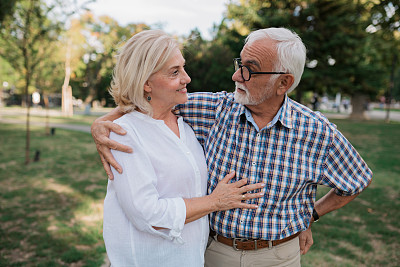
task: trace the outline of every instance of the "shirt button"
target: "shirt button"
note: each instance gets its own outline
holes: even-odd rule
[[[260,133],[257,133],[256,136],[259,137],[260,137]]]
[[[256,164],[256,162],[252,162],[252,165],[255,166]]]

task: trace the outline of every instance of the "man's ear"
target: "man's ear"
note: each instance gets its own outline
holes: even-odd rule
[[[151,93],[152,90],[150,85],[149,82],[150,81],[146,81],[144,85],[144,91],[148,93]]]
[[[286,94],[286,93],[294,83],[294,76],[291,74],[282,74],[278,79],[278,86],[277,93],[278,95],[282,95]]]

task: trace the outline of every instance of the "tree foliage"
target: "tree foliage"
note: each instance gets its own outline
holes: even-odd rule
[[[233,67],[232,63],[233,53],[230,48],[217,39],[212,41],[206,41],[202,39],[200,32],[194,29],[186,40],[183,52],[186,62],[186,70],[191,78],[192,80],[188,87],[191,92],[198,91],[209,91],[213,92],[222,90],[231,91],[233,87],[233,83],[231,79],[231,76],[233,72]]]
[[[301,97],[301,93],[309,90],[320,93],[332,93],[341,92],[351,96],[366,95],[373,98],[386,88],[388,83],[389,71],[392,61],[387,59],[400,52],[398,45],[399,37],[399,1],[323,0],[302,0],[280,1],[242,0],[237,3],[229,3],[227,14],[228,33],[232,36],[246,35],[252,30],[270,27],[287,27],[298,33],[308,48],[307,57],[307,64],[302,81],[296,90],[298,101]]]
[[[83,37],[82,41],[79,61],[74,69],[72,83],[74,96],[84,99],[88,106],[94,100],[100,100],[107,105],[113,103],[108,91],[112,76],[112,72],[115,62],[114,57],[118,48],[134,34],[141,31],[149,28],[149,26],[142,24],[130,24],[124,27],[119,25],[115,20],[107,16],[96,17],[92,13],[87,12],[74,22],[76,30]]]
[[[13,13],[13,9],[17,0],[0,0],[0,27],[2,27],[2,22],[5,18]]]

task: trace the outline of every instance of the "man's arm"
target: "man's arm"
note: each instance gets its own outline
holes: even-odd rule
[[[94,122],[91,127],[91,132],[96,145],[97,150],[100,156],[101,161],[109,179],[113,179],[114,177],[111,170],[110,165],[114,167],[119,173],[122,173],[122,168],[116,161],[111,153],[111,148],[117,150],[128,153],[132,153],[134,151],[129,146],[123,145],[113,140],[109,139],[110,131],[114,132],[120,135],[125,135],[126,131],[118,125],[112,122],[114,120],[119,118],[125,114],[117,107],[107,114],[101,117],[97,118]]]
[[[114,176],[111,170],[110,165],[114,167],[119,173],[122,173],[122,168],[113,157],[111,153],[111,149],[129,153],[133,152],[131,148],[127,147],[109,139],[110,131],[114,132],[120,135],[126,134],[122,128],[112,122],[114,120],[119,118],[125,114],[118,107],[107,114],[95,120],[91,128],[92,135],[94,140],[104,168],[110,180],[113,180]],[[221,93],[217,94],[213,93],[193,93],[189,95],[189,101],[184,104],[177,106],[176,112],[181,116],[183,116],[186,122],[191,125],[199,141],[204,141],[207,131],[212,124],[215,118],[215,111],[216,107],[220,101],[225,98],[226,93]]]
[[[359,194],[359,193],[354,195],[348,196],[340,196],[335,193],[335,189],[331,189],[328,193],[318,200],[315,204],[315,209],[320,217],[328,213],[338,209],[344,206],[356,198]],[[369,186],[370,182],[369,184],[366,186]]]
[[[356,194],[351,196],[340,196],[335,193],[335,189],[331,189],[330,191],[316,202],[314,207],[320,217],[328,213],[338,209],[344,206],[356,198],[360,194]],[[310,224],[308,229],[302,232],[299,236],[300,250],[302,255],[306,254],[310,248],[313,244],[313,240],[312,235],[311,226],[314,221],[314,219],[312,216]]]

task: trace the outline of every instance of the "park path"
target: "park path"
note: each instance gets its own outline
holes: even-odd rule
[[[90,127],[90,126],[85,125],[71,124],[53,123],[49,123],[49,127],[52,128],[58,128],[83,132],[89,133],[91,132]],[[0,123],[15,124],[20,124],[25,125],[27,121],[5,118],[1,118],[0,116]],[[45,122],[38,122],[32,121],[31,120],[30,125],[46,127]]]
[[[22,108],[14,108],[10,109],[6,108],[0,108],[0,123],[15,124],[24,124],[27,122],[23,119],[17,119],[5,118],[1,115],[26,115],[26,110]],[[58,128],[90,133],[90,126],[86,125],[72,124],[54,123],[50,123],[49,126],[51,128]],[[366,114],[370,120],[379,120],[384,121],[386,117],[386,111],[378,110],[371,110],[366,112]],[[349,114],[341,113],[323,113],[329,119],[345,119],[349,117]],[[390,120],[400,122],[400,112],[396,111],[390,111]],[[41,116],[45,116],[45,110],[31,108],[31,115],[33,116],[37,115]],[[106,114],[109,110],[102,109],[100,110],[96,110],[90,114],[98,117]],[[49,116],[61,116],[61,112],[57,110],[50,110]],[[32,125],[46,127],[45,122],[31,121],[30,124]],[[84,111],[74,111],[74,114],[78,115],[82,115]]]

